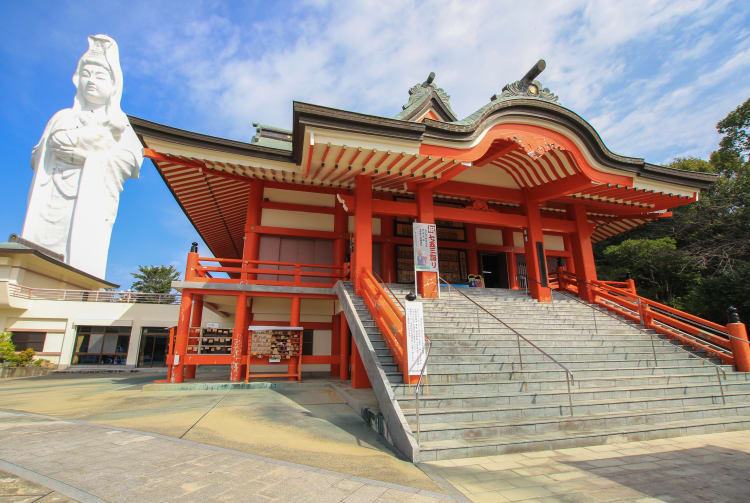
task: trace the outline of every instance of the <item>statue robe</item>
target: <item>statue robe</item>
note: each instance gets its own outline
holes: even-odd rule
[[[22,236],[27,239],[64,256],[65,262],[99,278],[104,278],[111,233],[119,204],[119,198],[125,179],[138,177],[142,158],[142,148],[130,124],[119,134],[114,137],[106,125],[87,124],[83,112],[65,108],[55,114],[47,125],[41,139],[32,152],[32,167],[35,172],[29,197],[28,208]],[[81,136],[78,146],[86,152],[86,160],[83,165],[71,165],[56,158],[54,150],[48,146],[49,137],[61,131]]]

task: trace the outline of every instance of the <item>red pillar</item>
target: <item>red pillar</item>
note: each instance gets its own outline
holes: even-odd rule
[[[515,252],[514,233],[513,229],[507,228],[502,228],[502,238],[503,246],[507,247],[511,247],[511,251],[506,253],[506,260],[508,272],[509,288],[515,290],[519,289],[518,280],[518,275],[516,257]]]
[[[253,322],[253,297],[249,297],[245,321],[245,329],[242,341],[242,363],[240,371],[241,376],[247,376],[247,364],[250,351],[251,337],[251,332],[247,329]]]
[[[384,281],[388,283],[395,283],[395,245],[393,241],[394,231],[394,216],[381,216],[381,236],[383,239],[381,246],[381,274]]]
[[[366,388],[370,388],[371,385],[363,363],[357,349],[356,343],[352,342],[352,364],[351,387],[357,389]]]
[[[356,270],[354,275],[355,293],[360,295],[359,280],[359,272],[363,270],[372,271],[372,181],[370,175],[358,175],[355,180],[355,227],[354,246],[355,264]]]
[[[194,297],[193,306],[190,324],[191,327],[199,329],[202,325],[203,303],[203,295],[195,295]],[[196,365],[185,365],[185,378],[194,379],[196,372]]]
[[[566,257],[566,264],[565,268],[567,272],[571,274],[575,274],[576,270],[575,265],[575,261],[573,257],[572,242],[571,236],[568,234],[563,234],[564,249],[571,254],[570,257]]]
[[[235,382],[241,381],[244,377],[241,372],[243,363],[242,346],[243,348],[243,340],[247,331],[246,315],[247,311],[247,296],[244,292],[237,296],[234,328],[232,340],[231,353],[230,381]]]
[[[468,246],[467,250],[468,274],[479,274],[478,256],[476,234],[476,224],[465,224],[466,239]]]
[[[586,283],[597,280],[596,270],[591,242],[592,227],[588,222],[584,204],[575,204],[568,207],[568,215],[571,220],[575,221],[576,227],[576,233],[571,236],[573,257],[575,265],[576,275],[579,280],[579,296],[588,302],[594,302],[594,295],[590,285]]]
[[[260,225],[262,208],[261,205],[263,200],[264,184],[263,180],[253,179],[250,183],[248,198],[248,203],[246,213],[246,220],[244,230],[243,260],[258,260],[260,236],[255,229]],[[252,280],[257,278],[257,274],[244,273],[242,279],[245,280]],[[249,267],[257,268],[257,264],[244,264]]]
[[[339,378],[342,380],[348,380],[349,376],[349,350],[350,336],[347,321],[345,314],[341,311],[340,316],[340,339],[339,362]]]
[[[290,319],[290,326],[297,327],[301,326],[300,323],[301,301],[300,297],[296,296],[291,298]],[[297,358],[293,358],[289,360],[288,369],[288,374],[295,374],[299,371]],[[295,381],[298,379],[294,377],[288,377],[287,381]]]
[[[334,216],[334,232],[337,238],[334,240],[333,257],[333,265],[340,267],[344,266],[346,258],[346,250],[348,243],[348,216],[341,204],[336,204]]]
[[[417,218],[417,222],[422,223],[435,224],[434,214],[433,195],[432,190],[421,188],[416,190]],[[436,272],[417,272],[417,284],[418,292],[424,298],[437,298],[438,294],[438,277]]]
[[[551,302],[551,291],[549,287],[543,285],[548,285],[548,275],[541,222],[541,216],[538,203],[525,203],[524,206],[527,218],[527,233],[525,243],[528,285],[531,296],[541,302]]]
[[[340,371],[339,355],[340,345],[340,337],[341,323],[339,318],[344,315],[343,313],[339,313],[332,316],[331,352],[330,376],[338,376]]]
[[[748,337],[745,324],[740,321],[736,308],[730,306],[728,323],[726,326],[729,333],[732,337],[730,340],[730,345],[734,359],[735,366],[738,371],[746,372],[750,371],[750,346],[748,343]]]
[[[183,290],[179,313],[177,329],[175,340],[174,358],[177,362],[173,367],[171,381],[173,383],[182,383],[184,379],[183,375],[185,366],[184,362],[187,348],[190,319],[193,297],[192,292]]]

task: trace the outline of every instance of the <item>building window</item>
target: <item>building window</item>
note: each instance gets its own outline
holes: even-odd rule
[[[445,280],[451,283],[458,283],[465,282],[468,276],[467,267],[467,258],[466,251],[462,250],[445,248],[438,248],[438,255],[440,274]],[[396,265],[397,283],[414,283],[413,246],[396,245]]]
[[[313,342],[314,330],[303,330],[302,349],[302,356],[309,355],[313,355]]]
[[[124,365],[126,361],[131,330],[131,327],[89,326],[78,326],[73,358],[71,364],[76,365]]]
[[[11,332],[11,339],[15,347],[16,351],[21,351],[30,348],[37,352],[43,352],[44,343],[46,336],[46,332]]]

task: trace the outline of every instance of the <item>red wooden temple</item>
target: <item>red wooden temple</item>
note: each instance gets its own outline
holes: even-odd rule
[[[671,217],[670,209],[698,200],[700,190],[713,183],[714,175],[675,170],[611,152],[588,121],[558,103],[558,98],[535,79],[543,67],[542,61],[522,79],[506,86],[481,108],[460,121],[453,111],[446,93],[434,83],[434,75],[409,89],[409,102],[391,119],[294,101],[291,131],[257,124],[257,133],[250,143],[207,136],[130,117],[146,153],[209,248],[210,255],[190,251],[184,281],[175,284],[183,293],[170,367],[171,383],[194,377],[196,365],[231,365],[230,381],[244,380],[247,362],[263,365],[266,359],[249,359],[249,325],[303,326],[308,337],[300,365],[347,379],[351,362],[352,386],[367,386],[367,378],[332,286],[341,280],[352,280],[359,294],[364,287],[376,291],[381,282],[414,283],[411,225],[414,221],[437,224],[441,275],[452,283],[466,283],[468,274],[483,274],[486,286],[516,289],[525,287],[538,302],[550,301],[550,274],[559,270],[578,278],[578,295],[591,301],[597,274],[591,244],[657,219]],[[191,340],[200,329],[204,305],[233,317],[232,340],[221,353],[197,353]],[[426,298],[437,295],[437,274],[418,273],[418,292]],[[297,360],[288,360],[288,375],[298,373]],[[394,321],[401,315],[392,307]]]

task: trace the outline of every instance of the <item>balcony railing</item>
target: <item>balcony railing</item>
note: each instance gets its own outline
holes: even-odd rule
[[[332,287],[338,281],[348,278],[348,264],[339,266],[254,260],[200,257],[192,253],[188,257],[188,266],[185,280],[218,283],[260,284],[265,285],[292,287]],[[223,274],[227,277],[217,277]]]
[[[99,290],[101,291],[58,289],[34,288],[13,284],[8,284],[8,294],[14,297],[33,300],[71,301],[84,302],[136,303],[163,304],[180,304],[181,294],[177,292],[173,293],[148,293],[125,291]]]

